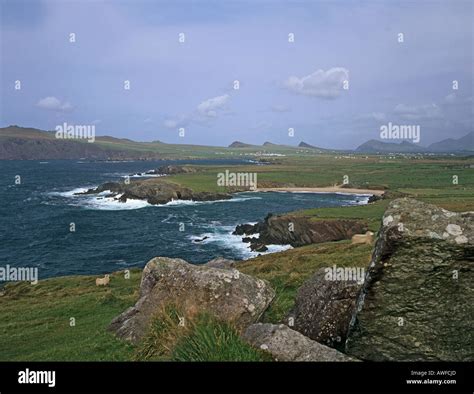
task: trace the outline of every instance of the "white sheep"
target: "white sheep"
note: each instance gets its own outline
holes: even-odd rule
[[[110,280],[110,276],[108,274],[103,277],[105,278],[96,278],[96,286],[105,286],[109,284]]]
[[[354,234],[356,235],[352,236],[351,243],[354,244],[367,244],[371,245],[373,243],[374,233],[370,231],[368,231],[364,234]]]

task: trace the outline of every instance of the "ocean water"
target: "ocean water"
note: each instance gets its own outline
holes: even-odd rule
[[[305,208],[349,205],[366,203],[368,197],[337,194],[294,193],[264,193],[252,192],[236,194],[231,200],[208,202],[174,201],[164,205],[154,206],[142,201],[130,201],[124,204],[102,196],[74,196],[75,192],[96,186],[107,181],[116,181],[127,175],[145,171],[169,164],[182,164],[186,161],[131,162],[31,161],[0,161],[0,266],[38,267],[39,278],[77,274],[101,274],[133,267],[143,267],[148,260],[156,256],[179,257],[193,263],[202,263],[219,256],[235,259],[247,259],[259,254],[251,251],[240,237],[231,234],[237,224],[260,221],[269,213],[281,213]],[[187,162],[201,164],[219,163],[229,165],[241,164],[243,161],[210,161]],[[289,246],[275,245],[269,247],[269,253],[289,248]],[[15,184],[17,175],[21,177],[21,184]],[[205,237],[209,237],[200,243],[195,241]],[[72,222],[76,231],[70,232]]]

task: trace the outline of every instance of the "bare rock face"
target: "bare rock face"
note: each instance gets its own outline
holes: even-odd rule
[[[268,352],[278,361],[357,361],[357,360],[342,353],[312,340],[282,324],[278,325],[257,323],[248,327],[242,336],[244,340],[253,346]]]
[[[188,188],[172,182],[168,182],[161,179],[146,179],[133,181],[129,183],[117,182],[108,182],[101,185],[96,188],[90,189],[85,192],[76,194],[97,194],[106,191],[110,191],[110,196],[116,197],[121,202],[125,202],[130,199],[144,200],[151,204],[165,204],[173,200],[215,201],[220,200],[231,199],[232,195],[228,193],[200,192],[195,192]]]
[[[312,339],[331,347],[343,347],[345,342],[350,322],[355,309],[357,297],[362,285],[363,280],[348,280],[327,275],[326,268],[321,268],[299,288],[294,306],[287,318],[288,324],[295,330]],[[350,278],[356,279],[356,274]]]
[[[164,166],[160,166],[158,169],[154,170],[156,174],[172,175],[186,173],[193,173],[197,172],[197,169],[193,167],[187,166],[168,165]]]
[[[214,268],[225,269],[229,269],[236,268],[236,266],[238,262],[234,260],[228,259],[221,257],[217,257],[203,264],[203,266]]]
[[[259,237],[244,239],[253,245],[288,244],[295,247],[316,243],[335,241],[350,239],[353,235],[367,232],[367,226],[365,222],[357,220],[340,219],[328,220],[312,220],[308,217],[300,216],[283,215],[279,216],[269,214],[264,220],[256,224],[246,224],[238,225],[233,233],[236,235],[248,235],[259,234]]]
[[[404,198],[393,201],[385,213],[366,280],[359,296],[346,343],[346,352],[364,360],[432,361],[474,361],[474,355],[474,245],[474,212],[455,213],[413,199]]]
[[[165,305],[170,304],[178,305],[187,313],[192,314],[199,311],[205,311],[222,320],[233,323],[238,329],[242,329],[257,321],[275,296],[274,291],[267,282],[241,273],[237,270],[221,269],[192,265],[183,260],[160,257],[156,257],[148,262],[144,269],[140,287],[140,297],[136,304],[114,319],[108,328],[118,336],[132,342],[138,342],[146,333],[154,314]]]

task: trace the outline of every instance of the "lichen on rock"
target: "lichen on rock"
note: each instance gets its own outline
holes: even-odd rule
[[[393,200],[385,213],[366,280],[359,296],[346,343],[346,352],[364,360],[383,361],[387,360],[406,361],[474,361],[474,287],[474,212],[451,212],[430,204],[407,198]]]

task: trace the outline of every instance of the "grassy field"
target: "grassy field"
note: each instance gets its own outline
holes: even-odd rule
[[[166,179],[178,183],[197,191],[225,191],[226,187],[217,186],[217,174],[224,171],[257,173],[258,187],[320,187],[343,183],[344,176],[347,176],[350,184],[359,188],[385,189],[403,192],[418,199],[439,205],[447,209],[457,211],[474,210],[474,158],[446,157],[431,158],[399,157],[390,160],[383,156],[348,156],[342,159],[332,155],[325,154],[309,158],[296,156],[277,159],[278,164],[268,165],[222,166],[198,166],[200,172],[192,174],[181,174],[172,176]],[[458,184],[453,183],[453,176],[457,176]]]
[[[241,342],[236,331],[232,327],[205,316],[199,316],[187,332],[176,328],[179,319],[170,310],[161,321],[168,324],[155,324],[146,340],[138,348],[117,339],[106,329],[112,319],[136,302],[142,270],[132,269],[128,280],[122,271],[111,275],[110,287],[97,287],[93,276],[80,276],[62,277],[43,280],[33,286],[27,283],[8,284],[4,295],[0,297],[0,361],[35,361],[167,360],[193,361],[206,360],[265,360],[269,357],[253,350]],[[276,259],[274,255],[266,255],[241,263],[239,270],[243,272],[269,281],[276,290],[277,296],[263,317],[266,322],[280,322],[292,306],[298,287],[319,268],[334,265],[367,266],[372,248],[365,245],[351,245],[346,241],[305,246],[280,253]],[[160,343],[165,345],[164,351],[157,351]],[[71,327],[71,318],[75,318],[75,325]]]
[[[123,272],[111,275],[110,287],[96,287],[95,277],[87,276],[62,277],[43,280],[33,286],[28,283],[7,284],[6,294],[0,297],[0,360],[19,361],[48,360],[61,361],[66,360],[89,361],[112,360],[127,360],[133,356],[133,348],[115,338],[105,330],[112,319],[137,301],[141,269],[130,270],[130,279],[125,279]],[[71,326],[71,318],[75,318],[75,326]]]
[[[111,320],[137,301],[141,270],[132,270],[130,279],[125,279],[123,273],[113,273],[110,287],[95,287],[94,277],[84,276],[56,278],[41,281],[35,286],[25,283],[9,284],[0,299],[0,360],[126,360],[169,359],[180,360],[231,359],[262,360],[266,357],[242,344],[233,328],[202,316],[192,325],[193,329],[176,338],[173,346],[162,353],[157,354],[142,347],[137,348],[118,340],[106,330]],[[197,166],[200,172],[170,176],[165,180],[179,183],[198,191],[222,191],[216,184],[217,173],[228,169],[235,172],[257,172],[259,186],[290,186],[311,187],[341,184],[344,175],[348,175],[351,185],[358,187],[382,188],[405,193],[413,197],[455,211],[474,210],[474,191],[473,158],[446,157],[434,158],[399,157],[392,159],[380,156],[350,156],[345,158],[324,154],[310,157],[298,156],[279,158],[274,165],[214,166]],[[240,263],[239,269],[243,272],[269,281],[276,290],[277,296],[263,317],[266,322],[282,322],[293,305],[298,287],[319,268],[334,265],[367,267],[372,248],[365,245],[352,245],[346,241],[304,246],[273,255],[266,255]],[[292,214],[309,216],[311,220],[334,218],[364,219],[372,231],[377,231],[389,200],[380,200],[372,204],[361,206],[307,209]],[[168,331],[158,329],[147,339],[156,344]],[[452,184],[453,174],[459,178],[459,185]],[[216,342],[223,344],[219,349],[213,348]],[[70,325],[72,317],[76,324]]]

